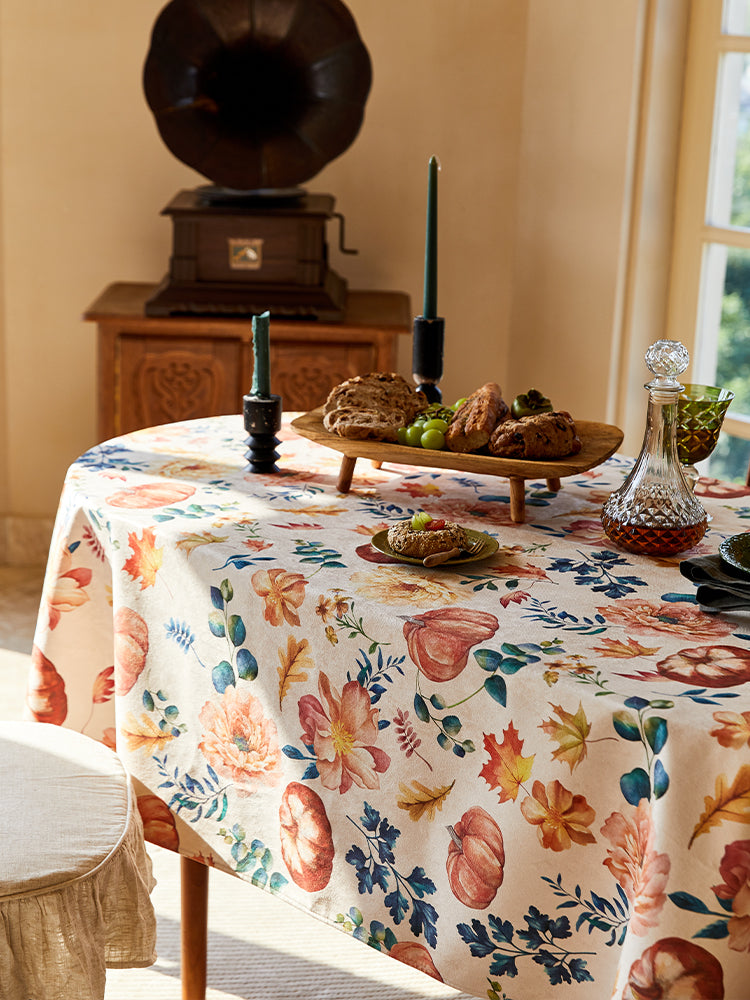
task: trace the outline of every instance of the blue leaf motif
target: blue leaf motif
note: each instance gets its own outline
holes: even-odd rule
[[[630,772],[622,776],[620,780],[620,787],[623,795],[628,803],[636,807],[642,798],[650,799],[651,793],[651,785],[649,775],[641,768],[635,768]]]

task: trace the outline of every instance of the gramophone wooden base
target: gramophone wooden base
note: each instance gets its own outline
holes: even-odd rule
[[[265,285],[256,283],[241,285],[217,282],[205,283],[180,283],[166,276],[153,295],[145,302],[145,314],[151,316],[203,315],[207,316],[248,317],[269,310],[272,316],[320,320],[330,322],[342,320],[345,312],[347,292],[347,282],[332,270],[328,269],[322,286]]]

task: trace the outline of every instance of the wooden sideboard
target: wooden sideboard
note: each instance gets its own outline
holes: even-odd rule
[[[205,416],[242,412],[242,396],[250,391],[253,368],[252,327],[250,319],[209,316],[146,317],[143,305],[156,288],[155,284],[119,282],[109,285],[83,315],[98,326],[98,432],[101,440],[144,427]],[[411,333],[412,318],[409,295],[393,291],[349,291],[342,322],[272,318],[270,355],[272,391],[282,396],[284,411],[313,409],[323,403],[331,387],[352,376],[373,371],[396,371],[398,335]]]

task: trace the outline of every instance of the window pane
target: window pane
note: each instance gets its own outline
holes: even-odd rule
[[[708,468],[699,470],[703,474],[707,474],[716,478],[730,482],[745,483],[750,459],[750,440],[739,438],[722,431],[716,449],[705,464]]]
[[[726,251],[726,261],[717,349],[715,384],[730,389],[736,394],[731,406],[732,415],[742,414],[750,416],[750,251],[728,247]]]
[[[692,381],[724,387],[732,390],[736,394],[731,406],[731,414],[750,416],[750,250],[712,244],[707,247],[702,268],[702,286],[699,325],[701,332],[692,361]]]
[[[739,53],[728,53],[723,56],[720,63],[708,207],[708,222],[718,226],[750,227],[750,55]]]
[[[743,35],[750,34],[750,0],[726,0],[724,8],[724,17],[723,30],[725,34]]]

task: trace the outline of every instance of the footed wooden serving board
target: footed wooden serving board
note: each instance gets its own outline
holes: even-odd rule
[[[580,453],[558,460],[527,460],[509,459],[477,454],[464,454],[413,447],[372,440],[351,440],[328,432],[323,425],[323,409],[319,408],[295,418],[291,424],[295,431],[305,437],[342,453],[342,461],[337,482],[338,489],[344,493],[349,492],[357,459],[367,459],[379,466],[386,463],[449,469],[469,473],[507,477],[510,482],[510,504],[512,520],[519,523],[525,520],[525,480],[530,479],[545,479],[549,490],[554,492],[560,491],[562,478],[584,472],[603,462],[615,452],[623,440],[623,432],[615,426],[596,422],[575,420],[582,447]]]

